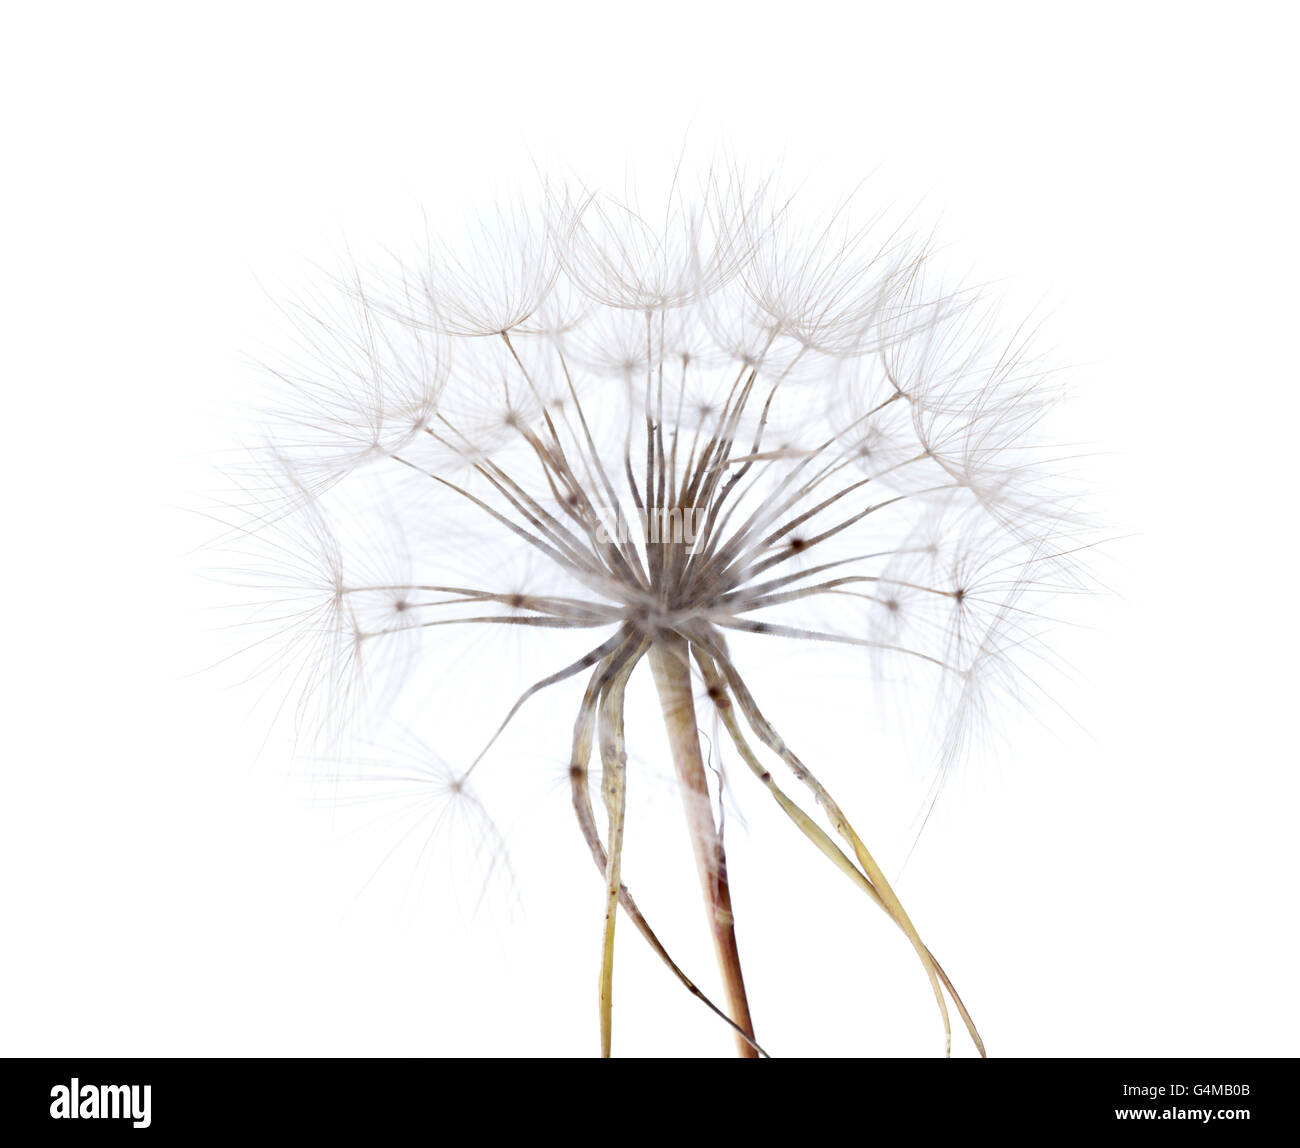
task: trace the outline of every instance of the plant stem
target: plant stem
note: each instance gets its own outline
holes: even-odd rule
[[[656,640],[650,651],[649,658],[660,701],[678,780],[680,785],[718,963],[725,986],[731,1019],[752,1038],[754,1034],[743,979],[734,927],[723,843],[714,818],[699,741],[686,641],[671,635]],[[736,1035],[737,1050],[740,1057],[757,1058],[756,1050]]]

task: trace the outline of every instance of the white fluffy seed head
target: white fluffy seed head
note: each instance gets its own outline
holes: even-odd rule
[[[695,192],[679,180],[655,209],[587,190],[555,192],[536,210],[513,207],[483,216],[465,248],[431,240],[428,258],[383,274],[349,276],[335,305],[299,317],[317,362],[281,374],[295,400],[272,420],[277,466],[288,466],[296,505],[335,573],[338,593],[301,614],[308,634],[291,652],[318,663],[302,688],[359,698],[354,675],[400,650],[376,699],[392,703],[411,659],[465,642],[464,634],[501,635],[570,654],[576,642],[608,656],[619,635],[676,636],[722,660],[734,635],[862,650],[879,681],[903,688],[886,703],[924,716],[943,765],[952,766],[1041,647],[1047,600],[1073,580],[1083,525],[1041,434],[1056,388],[1020,329],[1010,331],[967,285],[946,286],[930,267],[927,236],[878,216],[859,224],[846,208],[818,222],[763,187],[710,177]],[[353,539],[385,533],[398,538],[369,549],[407,553],[383,572],[351,559],[326,513],[365,518]],[[364,475],[387,491],[384,507],[342,493]],[[301,529],[277,512],[267,529]]]

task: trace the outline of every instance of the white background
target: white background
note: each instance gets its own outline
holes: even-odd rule
[[[266,742],[245,691],[202,669],[230,645],[200,574],[211,525],[196,514],[212,454],[230,445],[235,405],[257,389],[249,363],[274,319],[262,290],[351,241],[370,242],[422,204],[433,218],[556,159],[596,182],[671,163],[684,141],[845,188],[876,169],[884,193],[942,212],[942,237],[1018,300],[1047,300],[1056,357],[1077,384],[1077,436],[1105,456],[1103,509],[1121,536],[1099,561],[1114,591],[1060,640],[1074,677],[1054,691],[1065,712],[1008,731],[1013,753],[952,785],[899,884],[900,893],[969,1002],[995,1056],[1292,1055],[1296,954],[1295,525],[1298,308],[1293,10],[1290,5],[809,3],[417,4],[28,5],[8,16],[0,61],[3,131],[4,450],[3,800],[0,804],[0,1051],[7,1055],[360,1054],[590,1054],[596,1050],[595,984],[601,888],[562,810],[508,837],[520,882],[512,911],[471,913],[430,874],[393,876],[381,830],[350,837],[304,800],[280,740]],[[759,1035],[777,1055],[936,1054],[941,1048],[924,981],[899,936],[758,814],[736,844],[737,911]],[[630,932],[618,949],[616,1052],[726,1056],[730,1038],[656,967]],[[664,931],[703,984],[715,983],[686,864],[682,909],[664,908]],[[892,873],[905,852],[904,825],[881,850]]]

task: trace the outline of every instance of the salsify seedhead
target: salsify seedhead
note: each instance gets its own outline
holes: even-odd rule
[[[861,666],[900,686],[891,703],[925,715],[945,770],[982,734],[993,696],[1010,692],[1044,615],[1036,599],[1067,585],[1077,524],[1038,427],[1055,392],[1019,330],[1008,341],[994,312],[970,288],[942,286],[930,269],[926,242],[877,218],[859,227],[844,208],[817,224],[799,224],[794,203],[712,174],[692,193],[680,179],[655,213],[596,193],[547,192],[540,207],[500,210],[477,221],[468,247],[437,243],[416,263],[349,278],[296,313],[312,362],[282,377],[286,397],[269,422],[253,536],[272,540],[281,589],[262,614],[287,639],[271,660],[297,674],[302,719],[332,731],[364,709],[382,718],[421,655],[459,631],[513,630],[557,651],[552,671],[501,705],[500,726],[483,731],[481,752],[456,766],[453,789],[468,787],[507,725],[526,718],[529,699],[572,677],[586,682],[567,746],[573,812],[607,891],[599,986],[602,1053],[611,1051],[614,932],[620,909],[684,986],[733,1028],[740,1055],[760,1056],[740,966],[724,843],[697,730],[704,714],[716,720],[765,799],[900,928],[928,977],[948,1035],[951,1003],[982,1054],[977,1028],[843,808],[772,722],[747,680],[736,636],[862,649]],[[674,961],[633,899],[621,865],[629,792],[623,705],[629,681],[646,666],[658,694],[727,999],[712,1002]],[[589,635],[580,658],[561,639],[570,630]]]

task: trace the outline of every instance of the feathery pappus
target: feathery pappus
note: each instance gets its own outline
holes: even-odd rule
[[[906,684],[895,697],[933,730],[940,774],[955,764],[1016,689],[1049,621],[1041,603],[1079,584],[1075,557],[1085,524],[1041,424],[1059,391],[1022,327],[1009,331],[977,290],[939,280],[926,237],[877,217],[859,226],[848,207],[809,223],[770,186],[714,170],[692,188],[680,177],[655,211],[588,190],[547,190],[540,205],[503,208],[478,220],[465,248],[433,241],[418,260],[348,276],[291,312],[310,357],[286,371],[249,486],[259,507],[245,535],[271,541],[276,591],[257,611],[279,641],[266,645],[268,664],[290,672],[301,722],[334,733],[363,712],[381,723],[410,666],[455,631],[515,630],[545,648],[570,631],[586,638],[522,693],[501,699],[499,725],[483,731],[480,751],[437,776],[446,792],[467,793],[506,728],[528,720],[530,700],[571,679],[584,684],[565,754],[574,816],[606,892],[598,990],[601,1052],[611,1054],[614,934],[620,911],[687,990],[731,1027],[740,1056],[762,1056],[744,984],[724,841],[698,727],[711,716],[754,783],[744,800],[774,802],[793,828],[899,927],[929,981],[949,1048],[954,1022],[985,1052],[972,1018],[823,775],[778,729],[736,649],[741,637],[863,650],[863,673]],[[643,673],[655,684],[726,997],[712,1001],[676,962],[635,901],[623,862],[626,812],[634,800],[624,716],[628,682]]]

